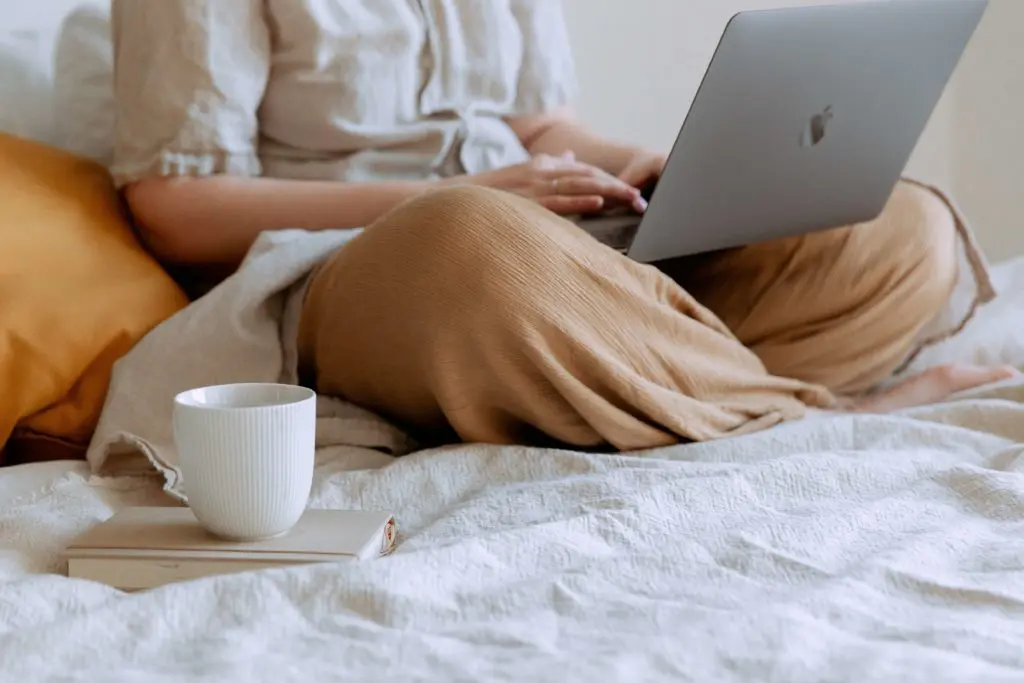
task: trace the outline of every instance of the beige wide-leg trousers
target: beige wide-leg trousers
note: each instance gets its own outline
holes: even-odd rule
[[[318,391],[348,399],[431,439],[495,443],[553,444],[627,451],[747,433],[803,416],[807,407],[831,407],[835,396],[866,391],[890,376],[907,356],[922,330],[944,306],[957,279],[956,221],[948,206],[928,189],[905,182],[898,187],[884,214],[875,222],[650,266],[641,265],[606,247],[569,222],[518,196],[486,189],[464,188],[435,192],[399,206],[326,261],[312,278],[304,305],[300,335],[301,364]]]

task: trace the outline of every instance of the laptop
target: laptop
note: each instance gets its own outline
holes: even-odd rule
[[[966,47],[987,8],[988,0],[870,0],[848,4],[743,12],[730,20],[656,187],[648,189],[649,207],[644,216],[613,214],[580,221],[581,226],[604,243],[643,263],[725,249],[872,220],[880,215],[895,188]]]

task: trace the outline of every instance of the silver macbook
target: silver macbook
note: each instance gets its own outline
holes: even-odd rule
[[[870,220],[881,214],[988,4],[986,0],[891,0],[739,13],[729,22],[642,220],[611,216],[583,222],[584,228],[641,263],[734,247]]]

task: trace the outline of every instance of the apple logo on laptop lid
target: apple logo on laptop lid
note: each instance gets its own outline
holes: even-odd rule
[[[817,146],[823,142],[827,135],[829,125],[834,118],[835,114],[831,105],[824,109],[824,111],[812,117],[801,136],[801,146],[805,148],[812,148]]]

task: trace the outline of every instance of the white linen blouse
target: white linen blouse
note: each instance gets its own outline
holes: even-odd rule
[[[503,118],[547,111],[570,103],[577,88],[561,0],[113,0],[117,122],[113,171],[118,187],[148,177],[223,174],[345,181],[424,179],[484,171],[526,161],[528,154]]]

